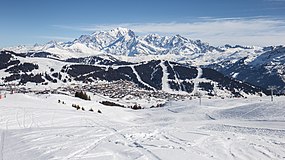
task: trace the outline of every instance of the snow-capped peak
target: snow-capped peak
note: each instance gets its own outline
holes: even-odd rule
[[[113,29],[107,33],[111,34],[109,35],[113,35],[117,37],[126,36],[126,35],[133,36],[134,34],[134,32],[126,28],[123,28],[119,27],[115,29]]]
[[[135,34],[132,30],[125,28],[120,27],[113,29],[109,31],[97,31],[93,33],[90,35],[85,35],[82,37],[87,36],[91,37],[95,37],[98,38],[96,37],[104,38],[104,36],[108,37],[119,38],[124,36],[128,36],[133,37],[135,36]]]
[[[165,55],[160,57],[174,60],[182,60],[194,64],[204,65],[225,59],[230,61],[245,57],[247,55],[252,55],[252,58],[268,50],[272,50],[272,47],[265,48],[235,45],[236,46],[227,45],[220,47],[215,47],[199,40],[192,40],[180,35],[168,36],[164,36],[157,34],[150,34],[142,36],[137,36],[134,31],[126,28],[119,27],[114,29],[106,31],[97,31],[88,35],[82,35],[78,38],[72,41],[66,42],[61,42],[51,41],[44,45],[24,46],[13,48],[8,48],[8,49],[16,52],[43,51],[52,53],[58,55],[58,57],[66,58],[88,56],[93,56],[98,54],[109,54],[119,56],[139,56],[146,58],[139,58],[142,59],[148,58],[144,55],[150,56]]]
[[[151,34],[143,36],[136,36],[135,32],[131,30],[126,28],[119,27],[108,31],[97,31],[89,35],[82,35],[77,39],[73,41],[69,42],[65,42],[59,43],[55,41],[51,41],[44,45],[40,46],[31,47],[27,48],[27,53],[29,50],[38,51],[49,51],[55,54],[66,52],[78,54],[79,53],[84,53],[88,50],[88,53],[92,53],[102,52],[115,55],[127,55],[125,56],[141,55],[180,54],[201,52],[205,52],[209,49],[209,45],[205,43],[201,43],[200,41],[193,41],[184,37],[180,35],[170,36],[161,36],[157,34]]]

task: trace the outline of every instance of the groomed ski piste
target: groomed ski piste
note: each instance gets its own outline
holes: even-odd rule
[[[250,97],[246,99],[236,98],[227,99],[215,98],[202,98],[202,104],[199,106],[199,99],[179,101],[169,101],[165,107],[139,110],[133,110],[125,108],[105,106],[99,103],[100,97],[91,95],[91,101],[87,101],[66,95],[50,94],[17,93],[8,95],[0,100],[0,160],[75,160],[79,159],[88,160],[118,159],[123,160],[170,160],[177,159],[182,160],[197,159],[201,160],[212,159],[260,159],[264,160],[285,159],[285,97],[275,97],[272,103],[269,97]],[[84,111],[73,108],[72,103],[84,107]],[[91,107],[94,112],[89,111]]]

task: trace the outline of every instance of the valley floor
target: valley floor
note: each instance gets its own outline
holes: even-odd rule
[[[140,160],[155,159],[170,160],[177,159],[181,160],[196,159],[250,159],[285,159],[285,97],[276,97],[274,102],[271,102],[269,97],[259,97],[244,99],[202,99],[202,105],[199,105],[198,99],[168,102],[165,107],[140,110],[134,110],[117,107],[109,107],[101,105],[96,97],[91,97],[92,101],[85,101],[77,98],[61,95],[53,95],[13,94],[4,99],[0,99],[0,160],[45,160],[49,159],[56,160],[97,159],[95,160],[107,159],[132,160],[136,159]],[[75,109],[70,106],[75,103],[84,107],[85,111]],[[88,111],[91,107],[95,112]],[[97,114],[98,109],[102,112]]]

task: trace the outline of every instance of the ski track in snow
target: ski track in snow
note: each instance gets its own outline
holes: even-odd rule
[[[89,144],[85,147],[71,154],[64,158],[62,159],[67,160],[75,158],[85,157],[88,153],[89,152],[95,149],[98,145],[104,141],[110,140],[111,137],[118,136],[122,139],[120,140],[128,141],[127,143],[136,145],[135,146],[135,149],[142,154],[147,157],[152,157],[149,159],[156,159],[160,160],[160,158],[156,155],[150,151],[143,147],[143,146],[136,142],[129,142],[126,138],[124,134],[122,134],[122,132],[133,129],[134,128],[126,128],[119,130],[116,129],[112,127],[108,126],[108,124],[104,124],[104,122],[98,123],[95,122],[91,119],[89,119],[89,120],[98,125],[110,131],[110,133],[101,137],[102,138],[97,139],[93,142]],[[91,156],[86,156],[89,157]]]
[[[135,69],[133,65],[130,66],[133,71],[133,72],[136,76],[138,81],[149,88],[155,91],[156,89],[143,81]]]
[[[175,82],[179,84],[179,91],[183,90],[181,89],[181,85],[180,81],[177,76],[177,73],[176,75],[173,65],[174,64],[168,63],[170,66],[174,74],[175,80]]]
[[[95,140],[95,141],[89,144],[85,147],[69,155],[65,158],[62,159],[64,160],[69,160],[67,159],[77,158],[75,157],[79,158],[82,157],[88,153],[90,151],[96,148],[97,144],[98,145],[104,140],[110,137],[116,135],[114,134],[119,134],[120,131],[116,131],[118,132],[115,132],[108,134],[107,135]]]
[[[3,160],[4,158],[3,159],[4,147],[5,140],[4,142],[5,138],[5,131],[2,131],[1,136],[1,146],[0,151],[1,149],[0,154],[0,160]]]
[[[193,81],[194,83],[194,88],[192,94],[195,94],[198,90],[199,83],[199,79],[200,79],[203,73],[201,68],[199,67],[197,67],[197,73],[198,71],[197,76]]]
[[[170,87],[168,81],[168,77],[169,73],[168,73],[166,65],[165,64],[164,65],[165,61],[161,61],[160,65],[162,69],[163,74],[162,79],[162,90],[168,93],[172,93],[174,92]]]
[[[74,110],[71,106],[59,104],[56,101],[63,98],[56,95],[48,96],[52,99],[38,98],[34,98],[35,95],[16,95],[7,100],[1,101],[0,112],[0,117],[4,116],[11,121],[7,124],[0,123],[0,130],[2,128],[0,148],[0,160],[4,159],[3,154],[5,155],[5,159],[20,159],[24,160],[37,159],[42,160],[51,159],[65,160],[88,159],[134,159],[147,160],[200,159],[204,160],[213,159],[285,159],[285,138],[284,116],[277,114],[275,118],[279,121],[265,123],[258,121],[243,121],[227,118],[226,120],[220,119],[212,113],[221,114],[226,114],[222,112],[217,112],[228,108],[232,111],[244,109],[248,116],[259,112],[247,107],[239,107],[246,104],[255,106],[268,98],[268,102],[262,102],[266,105],[260,105],[262,108],[271,109],[269,113],[285,109],[283,105],[284,100],[283,97],[277,98],[278,102],[272,104],[269,98],[265,97],[248,99],[233,99],[229,100],[215,99],[204,99],[206,106],[201,106],[197,105],[197,99],[185,101],[174,102],[162,108],[148,109],[136,111],[121,108],[105,107],[99,109],[104,112],[101,114]],[[132,115],[133,119],[116,121],[116,120],[128,115]],[[64,101],[71,104],[76,100],[65,96]],[[89,102],[79,100],[76,102],[82,106],[88,106]],[[270,118],[271,115],[264,114],[262,118]],[[100,104],[90,101],[91,106]],[[5,131],[6,125],[8,125],[9,132]],[[22,112],[15,116],[22,107]],[[29,125],[32,120],[36,125]],[[117,113],[110,116],[107,115],[113,112]],[[207,116],[214,117],[210,120]],[[272,125],[277,128],[271,129]],[[41,101],[42,107],[38,105]],[[23,156],[16,154],[23,153]],[[273,107],[267,107],[271,104]],[[234,101],[235,106],[232,105]]]
[[[164,64],[168,61],[161,61],[161,63],[159,65],[161,66],[163,74],[162,77],[162,91],[172,94],[189,94],[186,92],[182,91],[178,91],[171,89],[170,84],[169,86],[169,81],[168,76],[169,74],[167,70],[167,66]],[[176,81],[179,83],[181,83],[178,80]]]

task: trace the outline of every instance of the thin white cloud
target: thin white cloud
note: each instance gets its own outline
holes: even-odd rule
[[[269,45],[276,45],[285,44],[285,20],[262,17],[252,18],[224,18],[216,19],[207,17],[196,22],[188,23],[169,22],[171,23],[131,23],[115,24],[97,25],[81,26],[77,27],[75,26],[71,26],[53,25],[56,27],[64,29],[68,29],[84,31],[95,31],[108,30],[119,27],[125,27],[130,29],[140,35],[151,33],[156,33],[164,35],[168,35],[179,34],[186,37],[193,39],[200,39],[204,41],[208,42],[213,45],[223,45],[227,43],[231,44],[254,45],[262,46]]]
[[[56,36],[38,36],[38,38],[46,39],[51,40],[68,41],[73,40],[74,40],[74,37],[70,37]]]

